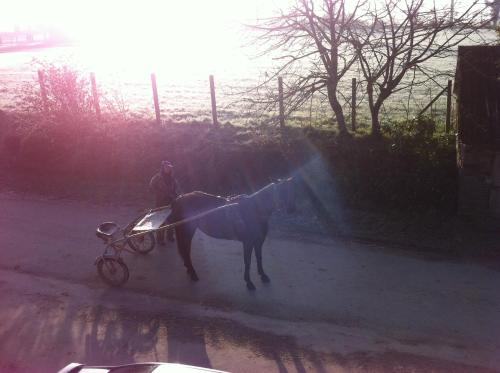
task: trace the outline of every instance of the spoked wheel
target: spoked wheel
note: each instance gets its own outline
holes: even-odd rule
[[[137,252],[142,254],[146,254],[150,252],[150,251],[154,249],[156,243],[154,234],[151,232],[146,233],[146,234],[139,236],[128,238],[127,242],[132,249]]]
[[[129,278],[129,272],[128,268],[124,262],[120,259],[115,258],[111,257],[103,257],[98,260],[97,265],[97,270],[100,277],[108,284],[114,287],[118,287],[126,283]]]

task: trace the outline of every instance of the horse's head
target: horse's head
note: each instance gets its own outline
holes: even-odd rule
[[[274,210],[283,209],[290,213],[295,212],[295,192],[293,182],[293,178],[289,178],[287,179],[280,179],[267,185],[263,188],[249,196],[248,201],[253,201],[256,205],[260,213],[267,216],[271,215]]]
[[[295,200],[295,188],[294,186],[293,177],[290,177],[286,179],[279,179],[275,184],[274,190],[275,198],[275,204],[276,208],[282,208],[288,213],[292,213],[296,211]]]

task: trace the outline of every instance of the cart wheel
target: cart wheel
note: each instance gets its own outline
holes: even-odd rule
[[[127,241],[130,247],[135,251],[142,254],[146,254],[150,252],[150,251],[154,249],[156,243],[154,233],[150,232],[144,235],[130,238]]]
[[[108,284],[115,287],[118,287],[126,283],[129,277],[129,271],[127,266],[122,260],[110,257],[102,257],[97,263],[97,270],[100,277]]]

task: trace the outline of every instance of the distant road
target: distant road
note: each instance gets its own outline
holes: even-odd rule
[[[40,42],[24,43],[10,43],[0,44],[0,53],[4,53],[19,52],[39,49],[56,47],[67,46],[73,45],[73,43],[68,41],[38,41]]]

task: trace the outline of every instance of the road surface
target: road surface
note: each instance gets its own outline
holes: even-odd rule
[[[498,295],[500,272],[478,264],[433,260],[380,246],[272,230],[264,246],[264,265],[272,283],[260,283],[254,265],[251,272],[258,290],[250,292],[245,288],[241,243],[219,240],[197,233],[193,245],[193,261],[201,280],[197,283],[190,283],[173,244],[158,247],[146,256],[125,254],[124,259],[130,270],[130,281],[122,289],[110,289],[97,276],[93,259],[102,253],[103,245],[95,236],[95,228],[100,222],[113,220],[123,225],[135,216],[139,206],[98,205],[83,201],[54,200],[3,192],[0,196],[0,276],[1,312],[0,335],[0,372],[54,371],[72,361],[94,364],[116,364],[137,361],[167,361],[198,365],[236,372],[422,371],[485,372],[500,369],[500,303]]]

